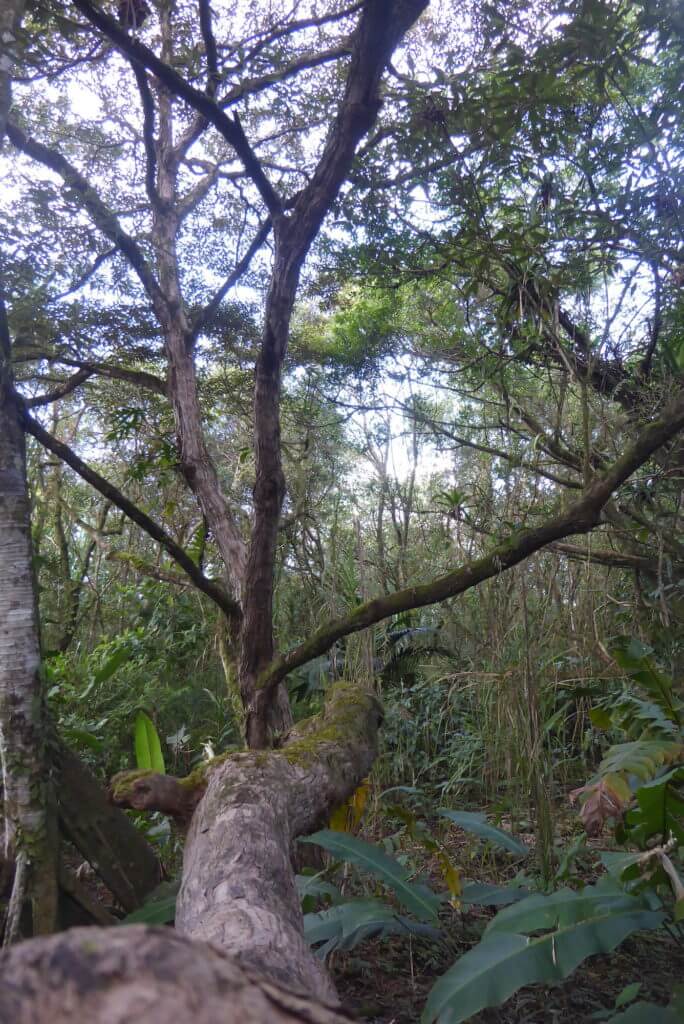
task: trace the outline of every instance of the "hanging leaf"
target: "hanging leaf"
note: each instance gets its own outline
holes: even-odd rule
[[[160,774],[165,774],[165,765],[159,736],[153,722],[145,712],[139,711],[136,717],[134,732],[135,751],[137,768],[141,770],[151,771]]]
[[[439,814],[447,818],[465,830],[477,835],[481,838],[520,856],[528,856],[530,849],[509,833],[490,824],[484,815],[479,813],[461,811],[459,812],[446,809],[440,809]]]
[[[407,869],[374,845],[342,832],[324,830],[299,840],[305,842],[310,842],[321,846],[340,859],[354,864],[383,881],[395,894],[400,903],[422,921],[437,921],[440,902],[438,895],[425,885],[409,882]]]
[[[597,781],[573,790],[570,794],[570,802],[574,803],[578,798],[582,799],[580,816],[588,836],[599,835],[606,821],[612,819],[619,822],[633,798],[633,793],[623,776],[615,773],[610,773]]]

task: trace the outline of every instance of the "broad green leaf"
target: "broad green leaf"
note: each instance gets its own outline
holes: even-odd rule
[[[625,987],[617,996],[615,1002],[615,1008],[619,1009],[625,1006],[636,998],[641,988],[641,982],[633,982]]]
[[[629,1007],[626,1011],[613,1016],[608,1020],[607,1024],[681,1024],[681,1018],[675,1009],[647,1002],[638,1002]]]
[[[136,717],[134,735],[136,760],[137,768],[141,770],[151,771],[161,774],[165,774],[165,766],[159,737],[153,722],[145,712],[139,711]]]
[[[333,902],[337,902],[342,898],[339,889],[335,886],[321,878],[319,874],[314,875],[296,875],[295,881],[300,899],[310,896],[325,896],[330,898]]]
[[[180,887],[180,880],[160,883],[147,898],[142,907],[123,918],[120,924],[168,924],[173,922],[175,918],[175,911],[177,898]]]
[[[431,991],[421,1020],[423,1024],[459,1024],[486,1007],[500,1005],[525,984],[557,982],[566,977],[588,956],[612,950],[634,931],[658,927],[666,917],[660,912],[630,910],[617,913],[608,912],[533,939],[517,934],[498,932],[487,935],[483,941],[463,956],[435,985]]]
[[[504,906],[526,898],[530,894],[527,888],[515,886],[498,886],[485,883],[473,882],[467,882],[463,886],[460,898],[463,903],[487,906]]]
[[[475,834],[484,839],[513,853],[523,856],[528,856],[530,849],[509,833],[490,824],[484,815],[479,813],[440,809],[439,814],[447,818],[465,830]]]
[[[597,885],[586,887],[580,891],[562,888],[551,894],[535,894],[500,911],[487,927],[485,936],[496,932],[527,933],[571,925],[594,916],[607,909],[613,912],[645,909],[643,901],[637,897],[627,894],[611,878],[604,878]]]
[[[348,901],[320,912],[304,915],[304,934],[310,945],[325,943],[316,950],[316,955],[323,959],[334,950],[350,950],[366,939],[376,936],[419,934],[436,938],[440,935],[436,929],[416,922],[397,914],[394,909],[378,900],[362,899]]]
[[[107,659],[94,676],[93,683],[98,685],[111,677],[119,667],[129,659],[131,653],[125,648],[120,648]]]
[[[303,837],[300,841],[313,843],[321,846],[340,859],[353,863],[383,881],[395,894],[400,903],[422,921],[437,921],[440,898],[426,886],[408,882],[408,871],[393,858],[387,855],[376,846],[345,833],[322,830],[308,837]]]

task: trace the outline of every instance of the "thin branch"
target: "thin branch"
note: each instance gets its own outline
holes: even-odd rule
[[[98,255],[91,266],[68,290],[57,295],[51,298],[49,302],[55,302],[60,301],[77,291],[84,286],[103,264],[107,260],[118,251],[118,247],[113,247]]]
[[[164,548],[171,558],[185,571],[196,587],[213,600],[229,619],[240,620],[242,612],[239,604],[230,597],[218,583],[207,578],[189,556],[171,537],[168,533],[125,496],[112,484],[90,467],[69,447],[55,438],[32,417],[24,407],[20,409],[20,418],[24,429],[34,437],[47,449],[56,455],[135,523]]]
[[[259,192],[270,214],[275,217],[282,213],[281,201],[267,177],[243,130],[239,119],[236,114],[231,119],[210,96],[191,85],[173,68],[160,59],[138,39],[131,36],[110,17],[87,0],[74,0],[74,5],[129,58],[138,62],[149,70],[176,96],[183,99],[211,123],[234,149]]]
[[[197,315],[193,324],[190,338],[192,345],[206,325],[213,318],[225,296],[245,272],[254,256],[263,245],[271,231],[271,221],[269,217],[260,227],[250,245],[231,273],[211,299]]]
[[[135,76],[140,96],[143,113],[143,140],[146,157],[145,182],[146,191],[152,207],[158,210],[161,206],[161,200],[157,188],[157,161],[155,135],[155,110],[153,97],[149,85],[145,69],[136,62],[131,60],[131,66]]]
[[[348,44],[344,44],[313,54],[305,55],[273,72],[245,80],[232,88],[219,102],[222,110],[249,96],[255,95],[275,85],[283,82],[295,76],[302,71],[318,67],[324,64],[350,55],[350,48]]]
[[[25,405],[29,408],[33,408],[46,405],[59,400],[72,392],[83,383],[92,376],[93,370],[82,369],[65,381],[53,391],[43,395],[31,397],[24,399]]]
[[[627,553],[581,546],[559,542],[549,545],[550,549],[562,554],[571,559],[590,562],[608,567],[622,568],[645,572],[652,575],[658,575],[658,563],[656,559]],[[679,563],[678,568],[684,572],[684,563]]]

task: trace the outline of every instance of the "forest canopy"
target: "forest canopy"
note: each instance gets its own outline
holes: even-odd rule
[[[168,901],[178,934],[215,944],[262,978],[334,1005],[337,994],[321,960],[373,936],[422,942],[422,997],[403,1019],[464,1021],[528,984],[563,980],[584,960],[645,929],[681,940],[684,748],[682,695],[684,403],[684,15],[675,0],[360,0],[191,0],[11,0],[3,14],[0,74],[0,656],[0,741],[4,786],[4,945],[80,923],[108,924],[140,909],[164,870],[181,885]],[[292,874],[290,844],[312,832],[328,854],[320,875]],[[355,875],[350,894],[332,886],[339,861],[368,867],[388,899],[380,905]],[[248,928],[235,920],[236,864],[245,860]],[[569,1020],[627,1005],[607,983],[606,1000],[584,1003]],[[89,862],[105,892],[83,891],[73,860]],[[84,807],[104,816],[106,785],[114,804],[100,843]],[[663,1005],[672,994],[656,973],[640,995]],[[467,930],[472,905],[503,909]],[[501,846],[507,859],[494,879],[483,864]],[[489,904],[482,894],[490,882],[513,884]],[[213,907],[207,886],[227,894]]]

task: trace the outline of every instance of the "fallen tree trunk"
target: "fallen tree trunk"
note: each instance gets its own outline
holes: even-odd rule
[[[3,984],[0,988],[0,1021],[16,1024],[73,1024],[74,1019],[94,1024],[241,1024],[349,1024],[349,1018],[333,1006],[322,1005],[294,992],[272,985],[237,965],[235,960],[206,944],[192,942],[168,929],[137,925],[124,928],[79,928],[48,938],[21,943],[0,957]]]
[[[336,993],[326,971],[307,946],[291,857],[295,837],[317,830],[354,791],[373,765],[382,710],[376,698],[345,682],[332,686],[322,713],[294,727],[282,749],[248,752],[212,760],[183,781],[144,772],[123,773],[113,779],[113,798],[118,805],[161,811],[189,824],[175,930],[139,928],[74,930],[48,940],[24,942],[0,958],[0,1020],[60,1023],[76,1016],[103,1024],[127,1020],[175,1022],[341,1021]]]

